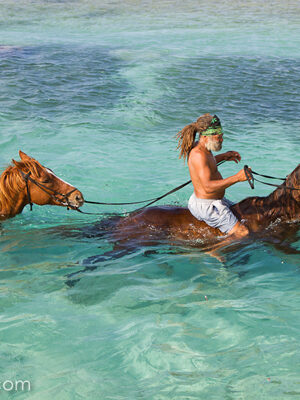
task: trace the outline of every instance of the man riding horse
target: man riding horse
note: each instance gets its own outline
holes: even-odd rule
[[[226,188],[227,188],[238,182],[246,181],[247,179],[243,168],[236,174],[227,178],[223,179],[217,167],[217,163],[221,161],[235,161],[237,164],[241,159],[239,152],[231,151],[213,156],[212,151],[218,151],[222,149],[223,135],[221,124],[219,119],[216,115],[204,114],[198,118],[196,122],[188,125],[181,130],[177,135],[179,140],[180,158],[188,159],[188,165],[191,178],[194,188],[194,192],[191,196],[188,203],[188,207],[191,213],[194,217],[212,227],[217,228],[222,232],[228,235],[233,235],[240,238],[247,235],[249,232],[248,228],[239,221],[230,209],[230,206],[234,204],[224,197]],[[195,142],[196,132],[199,132],[199,141]]]

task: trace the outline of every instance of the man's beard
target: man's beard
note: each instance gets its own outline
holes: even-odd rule
[[[222,148],[222,143],[214,140],[212,137],[208,137],[208,140],[205,146],[208,151],[220,151]]]

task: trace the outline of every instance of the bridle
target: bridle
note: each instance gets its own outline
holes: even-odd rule
[[[26,174],[21,170],[19,168],[18,172],[19,171],[26,184],[27,195],[28,201],[30,205],[30,210],[31,212],[33,208],[33,204],[32,202],[28,184],[28,180],[34,184],[56,201],[62,204],[67,206],[67,209],[71,208],[77,210],[77,208],[71,205],[69,201],[69,197],[73,192],[77,190],[77,188],[75,188],[70,191],[66,194],[63,194],[53,189],[47,187],[30,177],[31,173],[30,171]],[[62,198],[62,199],[58,197],[57,196],[63,197]]]

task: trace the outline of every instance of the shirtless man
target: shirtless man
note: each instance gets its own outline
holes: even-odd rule
[[[213,156],[212,151],[218,151],[222,149],[223,135],[222,128],[218,117],[205,114],[198,119],[196,123],[186,126],[183,130],[178,133],[179,143],[179,147],[181,151],[180,157],[188,158],[189,171],[194,188],[194,192],[189,200],[188,207],[193,216],[199,220],[203,220],[210,226],[217,228],[223,233],[240,237],[246,236],[249,232],[247,228],[238,220],[229,208],[233,203],[224,198],[226,188],[238,182],[247,181],[243,168],[236,174],[227,178],[223,179],[217,168],[217,163],[224,160],[238,163],[241,159],[240,153],[233,151],[229,151],[225,153]],[[200,135],[199,141],[195,143],[195,136],[198,131]]]

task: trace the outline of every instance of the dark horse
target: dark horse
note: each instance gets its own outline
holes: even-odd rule
[[[101,236],[109,231],[109,240],[115,244],[112,251],[107,252],[100,256],[92,257],[86,260],[85,265],[95,264],[100,261],[104,261],[112,257],[117,258],[142,246],[154,245],[163,241],[172,244],[184,244],[210,250],[206,247],[217,243],[225,246],[228,242],[222,233],[217,229],[210,227],[205,223],[194,218],[187,208],[170,206],[156,206],[133,212],[125,217],[115,217],[102,221],[86,233],[91,237]],[[299,225],[300,209],[300,163],[292,173],[288,175],[284,183],[268,196],[264,197],[249,197],[230,207],[233,212],[249,229],[251,235],[264,237],[272,236],[272,243],[280,245],[284,240],[297,231]],[[287,189],[291,187],[298,190]]]
[[[21,151],[19,151],[21,161],[12,160],[14,165],[7,168],[2,174],[0,178],[0,220],[11,218],[20,213],[27,204],[32,203],[40,205],[54,205],[63,206],[76,209],[80,207],[84,201],[81,192],[55,175],[53,171],[43,166],[36,160],[30,157]]]

